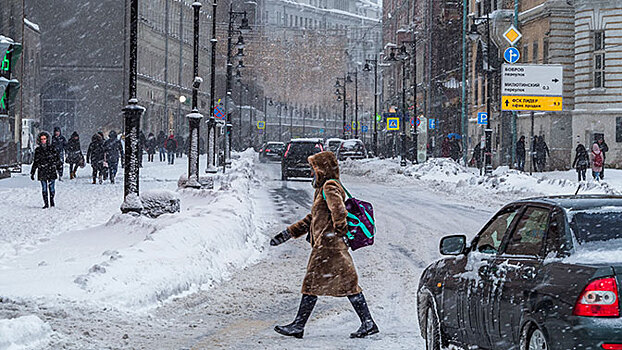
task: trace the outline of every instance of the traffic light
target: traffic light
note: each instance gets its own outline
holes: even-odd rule
[[[6,37],[0,35],[0,115],[7,115],[9,107],[12,103],[17,95],[17,92],[19,88],[19,81],[11,78],[12,71],[22,52],[22,45]]]

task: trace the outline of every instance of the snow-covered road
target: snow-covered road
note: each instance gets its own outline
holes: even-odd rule
[[[55,330],[49,349],[209,349],[220,348],[243,349],[349,349],[353,348],[424,349],[417,324],[416,291],[419,277],[424,267],[438,257],[438,241],[441,236],[461,232],[472,234],[488,219],[499,203],[490,203],[481,207],[458,195],[425,189],[424,183],[400,182],[380,183],[367,177],[343,175],[343,183],[351,193],[374,204],[378,230],[375,246],[353,252],[363,289],[382,333],[367,339],[349,339],[348,335],[358,327],[359,321],[346,298],[321,298],[308,324],[303,341],[279,336],[272,330],[275,324],[289,323],[295,315],[300,296],[299,292],[309,253],[308,243],[302,239],[276,247],[265,245],[255,263],[228,276],[226,281],[215,283],[169,299],[158,307],[141,311],[129,310],[76,301],[50,301],[49,297],[43,298],[8,299],[0,303],[0,318],[36,315]],[[256,228],[267,238],[308,213],[312,190],[309,180],[281,182],[279,163],[256,164],[254,188],[251,192]],[[86,206],[77,205],[58,209],[93,218],[92,225],[103,224],[119,207],[121,186],[92,187],[83,180],[63,186],[77,196],[82,191],[108,191],[86,200],[98,203]],[[164,169],[172,174],[161,174],[150,168],[157,165],[148,165],[143,174],[146,187],[169,178],[159,185],[172,189],[176,184],[171,179],[184,170],[181,165]],[[32,215],[36,218],[37,190],[19,194],[31,207]],[[57,234],[67,241],[64,232],[51,232],[43,236],[48,243],[34,242],[31,248],[36,253],[40,244],[53,245]],[[80,229],[68,223],[59,222],[64,231]],[[29,253],[17,250],[10,255],[22,256]],[[17,196],[18,190],[6,189],[7,193]],[[5,264],[11,264],[14,258],[5,256]],[[55,286],[42,286],[43,290],[54,290]],[[102,202],[102,198],[116,198]]]

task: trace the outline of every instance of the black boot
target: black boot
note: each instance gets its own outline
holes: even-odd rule
[[[357,331],[350,334],[350,338],[361,338],[378,333],[379,329],[373,320],[369,310],[364,296],[362,292],[355,295],[347,296],[350,301],[361,321],[361,325]]]
[[[296,338],[302,338],[304,333],[304,328],[307,321],[310,316],[313,309],[315,305],[317,300],[317,296],[307,295],[303,294],[297,315],[294,321],[288,325],[282,326],[275,326],[274,330],[278,333],[288,336],[292,336]]]
[[[49,198],[50,202],[50,206],[53,207],[55,207],[54,196],[55,196],[55,192],[50,192]]]
[[[43,209],[45,209],[49,207],[48,196],[46,192],[44,192],[42,193],[43,197],[44,204]]]

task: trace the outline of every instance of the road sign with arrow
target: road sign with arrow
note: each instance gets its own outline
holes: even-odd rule
[[[503,111],[562,111],[563,105],[563,66],[559,65],[510,65],[504,64],[502,68],[502,77],[501,106]]]

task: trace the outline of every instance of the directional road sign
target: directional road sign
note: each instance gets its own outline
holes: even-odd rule
[[[363,124],[362,128],[361,128],[363,133],[367,133],[368,131],[368,126],[364,125]]]
[[[514,45],[521,39],[522,35],[518,29],[512,25],[503,35],[504,38],[508,41],[510,45]]]
[[[520,51],[516,48],[514,47],[510,47],[505,50],[504,54],[504,58],[507,63],[512,64],[517,63],[520,58]]]
[[[562,111],[563,105],[563,66],[559,65],[510,65],[504,64],[502,68],[502,77],[501,106],[503,111]]]
[[[429,129],[433,130],[436,129],[436,119],[429,119]]]
[[[488,114],[485,112],[479,112],[478,115],[478,124],[481,125],[487,125],[488,121]]]
[[[391,118],[387,118],[387,130],[390,131],[398,131],[399,129],[399,118],[395,117],[389,117]]]
[[[261,130],[265,129],[266,124],[265,121],[257,121],[257,128]]]

